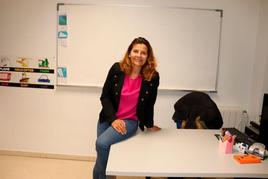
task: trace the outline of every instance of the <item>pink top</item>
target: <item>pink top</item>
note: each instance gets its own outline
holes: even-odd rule
[[[124,83],[122,88],[119,106],[118,110],[116,114],[117,118],[122,119],[127,119],[125,118],[131,119],[138,120],[136,113],[137,106],[139,95],[142,80],[141,76],[139,76],[135,79],[131,79],[130,77],[126,75],[124,79]]]

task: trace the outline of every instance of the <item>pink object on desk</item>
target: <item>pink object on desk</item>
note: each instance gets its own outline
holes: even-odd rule
[[[232,154],[234,140],[234,136],[232,136],[232,140],[227,140],[225,141],[219,140],[219,147],[222,152],[223,150],[223,153],[228,154]]]

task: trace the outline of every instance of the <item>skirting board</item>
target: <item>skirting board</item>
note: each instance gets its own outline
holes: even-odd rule
[[[94,162],[96,161],[96,157],[90,156],[71,155],[61,154],[42,153],[34,152],[16,151],[8,150],[0,150],[0,155],[16,156],[27,157],[45,158],[52,159],[72,160],[85,161]]]

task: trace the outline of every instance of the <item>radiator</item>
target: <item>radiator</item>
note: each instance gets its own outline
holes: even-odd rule
[[[223,120],[223,127],[234,127],[243,132],[244,132],[245,128],[249,121],[248,120],[248,116],[247,111],[241,109],[237,107],[219,107],[219,109],[221,113]]]

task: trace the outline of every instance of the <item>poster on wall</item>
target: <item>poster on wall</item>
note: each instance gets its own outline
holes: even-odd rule
[[[57,70],[58,83],[63,84],[67,84],[67,68],[65,67],[58,67]]]
[[[58,27],[57,25],[58,32],[57,37],[58,41],[58,45],[65,47],[67,47],[68,34],[67,17],[66,13],[62,12],[59,14],[58,15]]]
[[[50,59],[45,57],[46,58],[38,58],[18,57],[0,57],[0,86],[15,87],[41,88],[48,89],[54,89],[54,68],[51,67],[51,61],[53,58]]]

